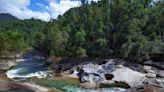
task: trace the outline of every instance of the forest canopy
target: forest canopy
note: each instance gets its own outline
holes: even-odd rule
[[[82,3],[80,7],[73,8],[68,11],[62,16],[58,16],[58,18],[50,21],[51,22],[45,22],[38,20],[34,19],[24,20],[19,20],[15,18],[8,18],[4,20],[0,18],[0,47],[3,47],[5,49],[0,49],[0,53],[2,54],[6,51],[20,51],[28,47],[32,47],[36,50],[48,56],[52,55],[62,57],[76,57],[80,58],[87,57],[112,58],[123,58],[131,60],[141,61],[146,60],[153,58],[164,58],[164,0],[158,0],[157,1],[151,0],[103,0],[96,2],[91,1],[90,5],[86,0],[82,0]],[[13,47],[18,44],[17,48]],[[19,37],[20,39],[16,38]]]

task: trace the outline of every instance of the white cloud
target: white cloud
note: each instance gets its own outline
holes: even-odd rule
[[[28,8],[29,3],[30,5],[30,0],[0,0],[0,13],[9,13],[13,15],[14,16],[18,17],[20,19],[28,19],[33,18],[40,19],[45,21],[49,21],[50,19],[50,14],[47,12],[33,11]]]
[[[50,0],[50,7],[52,12],[51,13],[51,17],[53,18],[57,18],[59,14],[60,15],[64,15],[62,14],[64,13],[71,8],[80,6],[80,1],[76,1],[66,0],[61,0],[60,3],[56,3],[58,2],[52,0],[51,2]]]
[[[28,8],[28,7],[30,4],[30,0],[0,0],[0,13],[9,13],[13,15],[14,16],[18,17],[20,19],[28,19],[33,18],[40,19],[45,21],[49,21],[51,17],[52,18],[55,19],[59,16],[57,15],[62,15],[68,10],[71,8],[80,6],[80,0],[79,1],[77,0],[60,0],[60,3],[57,3],[56,0],[44,0],[50,4],[47,6],[44,5],[40,3],[36,3],[36,5],[42,9],[44,10],[38,11],[33,11]],[[92,1],[99,1],[97,0],[88,0],[89,2]]]

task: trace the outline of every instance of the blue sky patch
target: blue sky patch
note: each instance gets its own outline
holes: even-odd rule
[[[46,6],[49,6],[49,0],[31,0],[30,3],[31,4],[27,7],[33,11],[41,11],[39,12],[47,11],[46,8]]]

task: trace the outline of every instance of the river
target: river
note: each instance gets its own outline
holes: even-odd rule
[[[39,85],[51,88],[56,88],[62,91],[63,92],[125,92],[125,89],[119,88],[107,88],[91,89],[85,89],[78,86],[78,84],[79,82],[72,80],[52,80],[44,78],[48,75],[49,68],[50,67],[45,65],[45,60],[43,59],[32,57],[30,54],[28,57],[24,58],[24,61],[20,62],[15,66],[11,69],[6,72],[7,77],[16,81],[22,81],[22,80],[27,82],[29,78],[34,77],[38,77],[34,79],[36,80],[33,80],[33,82]]]

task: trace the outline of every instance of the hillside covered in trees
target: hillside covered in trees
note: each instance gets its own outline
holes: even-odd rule
[[[130,60],[140,61],[147,60],[153,58],[158,58],[162,59],[164,56],[164,1],[162,0],[157,1],[151,0],[102,0],[98,2],[91,2],[89,5],[85,0],[81,0],[82,4],[80,7],[73,8],[66,12],[63,16],[59,16],[58,19],[49,22],[45,22],[38,20],[34,19],[24,20],[19,20],[16,18],[9,15],[5,15],[5,19],[1,13],[0,20],[0,54],[4,54],[7,52],[20,52],[24,49],[28,47],[32,47],[36,50],[48,56],[52,55],[60,57],[76,57],[80,58],[87,57],[110,58],[124,58]]]
[[[0,54],[2,55],[6,55],[10,53],[18,53],[23,52],[26,48],[33,47],[34,43],[35,45],[35,40],[36,34],[39,34],[45,28],[46,24],[46,23],[40,20],[33,19],[25,20],[20,20],[13,16],[8,14],[0,14]]]

